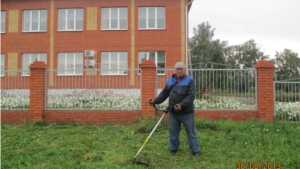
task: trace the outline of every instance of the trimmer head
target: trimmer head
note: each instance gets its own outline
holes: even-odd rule
[[[134,164],[136,159],[134,158],[130,160],[131,164]]]
[[[150,166],[148,163],[139,161],[136,161],[136,158],[130,160],[131,164],[137,164],[146,166]]]

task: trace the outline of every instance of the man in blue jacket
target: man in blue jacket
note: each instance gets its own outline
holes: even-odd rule
[[[163,102],[169,97],[169,102],[168,111],[170,112],[169,117],[169,132],[170,136],[169,138],[170,142],[169,146],[170,150],[170,155],[175,155],[179,148],[179,135],[180,131],[181,123],[183,124],[187,135],[188,141],[191,151],[194,156],[199,156],[200,151],[200,147],[198,143],[198,138],[195,124],[194,119],[194,107],[193,102],[195,98],[195,83],[194,79],[190,76],[186,75],[185,63],[181,62],[177,62],[175,65],[175,73],[167,81],[166,85],[160,94],[153,100],[149,100],[151,105],[157,104],[161,104]]]

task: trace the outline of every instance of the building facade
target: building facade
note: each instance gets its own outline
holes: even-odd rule
[[[189,10],[186,6],[191,0],[74,0],[1,0],[1,76],[6,76],[3,70],[23,70],[22,76],[29,76],[29,70],[28,66],[35,60],[43,61],[47,63],[49,69],[58,70],[57,74],[52,76],[79,76],[83,75],[82,69],[98,69],[105,70],[99,75],[126,75],[129,68],[138,68],[141,63],[145,60],[153,60],[158,68],[165,68],[172,67],[178,61],[186,62],[186,44],[187,40],[186,31],[186,9]]]

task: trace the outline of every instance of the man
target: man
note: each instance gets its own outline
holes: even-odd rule
[[[167,81],[166,85],[160,94],[153,100],[148,101],[151,105],[163,103],[169,96],[169,102],[168,111],[170,112],[169,117],[169,134],[170,134],[169,138],[170,142],[169,145],[170,151],[170,155],[175,155],[179,148],[179,135],[180,131],[181,123],[183,124],[187,135],[188,141],[191,151],[194,156],[199,156],[200,151],[200,147],[198,143],[198,140],[196,128],[194,120],[194,107],[193,102],[195,98],[195,84],[194,79],[190,76],[186,75],[185,63],[181,62],[177,62],[175,65],[175,73]]]

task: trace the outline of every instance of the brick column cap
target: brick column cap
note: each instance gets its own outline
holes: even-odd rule
[[[29,68],[47,68],[48,66],[48,65],[44,63],[46,62],[40,61],[35,61],[31,64],[30,64]]]
[[[259,68],[265,68],[274,69],[275,68],[274,64],[270,61],[266,60],[262,60],[258,61],[258,63],[254,66],[256,69]]]
[[[141,64],[141,68],[156,68],[156,67],[155,63],[151,60],[146,60]]]

